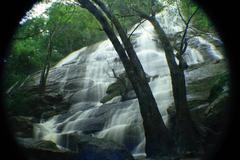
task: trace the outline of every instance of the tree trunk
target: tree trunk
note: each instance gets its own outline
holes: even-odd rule
[[[43,69],[41,73],[39,86],[40,92],[44,92],[45,90],[46,84],[47,82],[47,78],[49,73],[50,67],[50,60],[52,53],[52,35],[54,34],[50,33],[48,44],[48,51],[44,65]]]
[[[44,64],[43,69],[41,72],[40,80],[39,85],[39,87],[40,91],[44,90],[44,85],[45,87],[44,83],[46,68],[46,64]],[[46,62],[45,61],[45,63],[46,63]]]
[[[176,111],[176,126],[175,130],[176,136],[176,141],[178,145],[179,152],[192,151],[197,149],[198,151],[199,147],[198,141],[200,140],[200,138],[198,132],[194,123],[192,119],[191,118],[187,102],[187,96],[185,78],[183,66],[183,62],[180,57],[179,65],[176,64],[175,57],[173,48],[171,45],[164,31],[158,22],[156,18],[154,16],[148,19],[154,27],[159,39],[162,43],[169,68],[172,82],[172,87],[174,100]]]
[[[127,35],[127,34],[123,28],[118,20],[100,0],[93,0],[102,10],[107,16],[111,21],[113,25],[114,25],[120,36],[126,51],[129,58],[132,63],[134,63],[134,65],[136,72],[140,72],[139,73],[144,80],[146,78],[144,70],[138,58],[131,42]]]
[[[123,38],[123,34],[127,33],[121,33],[121,39],[124,44],[124,48],[121,44],[108,21],[108,20],[103,14],[91,1],[87,0],[79,0],[79,3],[90,12],[91,12],[100,23],[111,41],[121,60],[126,71],[128,77],[131,82],[134,89],[138,98],[140,110],[142,116],[144,129],[146,140],[146,153],[148,157],[153,157],[161,155],[165,155],[171,153],[173,146],[173,142],[164,123],[157,106],[157,104],[153,96],[150,88],[146,79],[145,74],[142,67],[138,59],[130,41],[125,41],[127,40]],[[120,23],[114,23],[116,19],[113,22],[119,33],[121,27]],[[113,19],[106,14],[111,21]]]

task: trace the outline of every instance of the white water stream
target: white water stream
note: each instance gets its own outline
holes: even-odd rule
[[[105,40],[93,46],[86,47],[71,54],[57,64],[50,72],[48,82],[50,84],[56,84],[60,87],[58,91],[64,94],[65,99],[71,103],[71,107],[66,114],[55,116],[49,120],[35,126],[35,137],[39,139],[51,140],[61,145],[61,135],[73,133],[88,134],[100,138],[104,138],[113,140],[118,143],[123,144],[135,155],[144,154],[145,138],[137,99],[120,102],[120,97],[115,98],[103,106],[100,101],[106,94],[106,88],[116,80],[110,77],[112,67],[118,74],[123,72],[122,66],[119,62],[118,56],[109,40]],[[167,114],[166,110],[173,102],[171,81],[164,51],[161,47],[156,45],[157,39],[152,26],[149,22],[144,22],[133,34],[134,47],[146,73],[151,76],[154,76],[149,83],[165,123],[167,123]],[[198,45],[189,45],[184,57],[189,65],[203,62],[209,60],[215,60],[223,58],[217,49],[205,39],[201,37],[192,38],[192,43]],[[171,6],[158,15],[160,23],[168,35],[173,35],[182,30],[184,26],[180,18],[178,17],[176,7]]]

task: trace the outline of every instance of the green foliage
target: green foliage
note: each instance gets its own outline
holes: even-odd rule
[[[53,6],[49,12],[49,19],[48,23],[50,29],[55,27],[57,23],[58,30],[54,36],[53,42],[54,46],[54,49],[58,51],[59,53],[60,54],[65,55],[70,53],[71,52],[83,47],[97,42],[102,39],[104,34],[101,30],[100,26],[93,16],[90,13],[83,9],[78,6],[65,5],[60,3],[58,3]],[[63,18],[60,17],[65,17]]]
[[[147,15],[151,15],[153,11],[157,13],[161,12],[164,8],[165,7],[162,1],[156,0],[114,0],[116,1],[109,0],[105,0],[105,1],[112,10],[113,13],[118,16],[119,14],[120,21],[125,28],[129,29],[129,27],[131,27],[141,20],[142,18],[137,15],[135,11],[139,11]],[[172,2],[172,0],[165,0],[163,1],[167,3],[165,4],[171,4]]]
[[[33,38],[26,38],[28,39],[20,40],[15,40],[10,50],[10,54],[7,60],[6,59],[5,76],[5,85],[6,89],[8,88],[17,81],[21,81],[27,77],[30,74],[36,71],[41,67],[42,60],[43,58],[41,53],[40,55],[40,50],[36,47],[40,45],[38,40],[34,40]]]
[[[152,12],[157,13],[161,12],[166,6],[167,5],[169,5],[175,1],[173,0],[114,0],[116,1],[110,0],[104,0],[104,2],[108,4],[107,6],[109,7],[116,17],[118,17],[119,20],[124,28],[127,30],[134,25],[142,20],[143,19],[139,16],[138,16],[137,12],[141,12],[147,15],[151,15],[153,13]]]
[[[136,6],[141,6],[141,9],[145,10],[148,8],[148,4],[146,7],[146,2],[148,1],[134,0],[114,0],[116,1],[110,0],[104,0],[104,1],[110,9],[113,14],[117,17],[124,28],[126,30],[130,29],[134,25],[141,20],[141,18],[137,16],[132,12],[132,8],[136,8]]]
[[[214,27],[210,20],[204,11],[200,8],[197,13],[193,18],[192,21],[192,25],[198,29],[204,31],[208,32],[210,31],[214,31]],[[192,15],[192,14],[199,6],[191,0],[182,0],[178,2],[179,4],[180,9],[186,20],[187,19]]]
[[[32,93],[27,92],[23,92],[17,91],[19,92],[15,92],[15,94],[10,96],[6,98],[5,105],[7,107],[7,111],[8,111],[10,115],[15,115],[30,116],[31,114],[29,113],[30,111],[35,109],[39,103],[40,101],[40,100],[39,96],[33,96]]]
[[[51,66],[55,65],[58,61],[71,52],[88,45],[90,45],[99,41],[103,38],[104,32],[102,32],[100,26],[93,16],[85,10],[80,7],[56,2],[49,8],[46,12],[47,17],[43,16],[34,17],[30,19],[19,25],[14,36],[9,52],[9,56],[6,60],[5,79],[5,90],[7,89],[16,82],[24,80],[28,75],[32,73],[42,69],[48,53],[48,48],[50,35],[52,34],[52,54],[50,60]]]
[[[112,12],[119,18],[125,28],[128,29],[135,24],[140,21],[140,18],[137,16],[136,11],[139,11],[147,15],[151,15],[152,11],[154,11],[157,13],[161,12],[164,8],[177,2],[180,8],[181,12],[186,20],[187,20],[198,7],[198,5],[192,0],[178,0],[180,1],[172,0],[120,0],[106,0],[103,2],[107,3],[109,8],[111,8]],[[196,28],[203,31],[214,31],[214,29],[213,25],[203,10],[200,8],[195,16],[193,17],[192,21],[192,25]]]

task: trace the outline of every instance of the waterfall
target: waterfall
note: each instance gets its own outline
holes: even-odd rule
[[[137,99],[124,101],[120,101],[120,97],[116,97],[106,104],[101,104],[100,101],[106,94],[106,88],[116,80],[111,76],[113,67],[116,73],[123,73],[124,70],[122,65],[119,61],[118,55],[109,40],[105,40],[94,45],[83,48],[71,54],[59,62],[55,67],[50,70],[48,81],[49,91],[60,92],[64,95],[64,99],[71,104],[70,110],[66,113],[55,116],[44,122],[35,125],[35,137],[40,139],[50,140],[62,145],[62,135],[74,133],[90,135],[99,138],[105,138],[125,145],[131,151],[133,155],[138,155],[145,154],[145,137]],[[152,78],[149,83],[158,105],[158,108],[166,124],[168,119],[167,108],[172,105],[173,101],[171,79],[163,48],[157,44],[158,39],[151,24],[146,21],[136,30],[132,36],[134,47],[146,73]],[[206,61],[219,59],[223,58],[220,53],[208,39],[199,36],[192,39],[184,56],[185,59],[189,65],[201,63]],[[180,31],[184,29],[183,23],[178,15],[176,6],[170,6],[157,15],[162,26],[168,36],[175,36]],[[65,145],[69,146],[67,141]]]

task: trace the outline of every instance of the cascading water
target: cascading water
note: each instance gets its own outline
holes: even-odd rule
[[[39,139],[51,140],[60,145],[62,144],[62,135],[74,133],[91,135],[98,138],[104,138],[112,140],[118,143],[123,144],[135,155],[144,154],[145,138],[137,99],[124,101],[120,101],[120,96],[115,98],[106,104],[101,104],[100,100],[104,97],[107,87],[116,80],[110,76],[114,67],[115,73],[123,73],[124,69],[117,61],[120,61],[109,39],[89,47],[84,48],[71,54],[56,65],[49,73],[48,84],[51,92],[60,92],[64,95],[64,99],[70,103],[71,107],[67,113],[58,115],[53,117],[47,121],[35,125],[35,137]],[[134,33],[132,36],[134,47],[146,73],[152,78],[149,83],[163,118],[166,124],[168,118],[167,109],[173,102],[171,80],[168,67],[163,49],[155,43],[158,41],[152,26],[149,22],[144,22]],[[190,41],[189,46],[184,56],[185,59],[189,65],[195,64],[210,60],[217,60],[223,58],[219,52],[209,40],[199,37],[195,37]],[[177,9],[174,5],[167,8],[158,15],[160,23],[164,29],[168,36],[173,36],[183,30],[184,26],[177,14]],[[65,147],[68,147],[68,142],[66,142]]]

